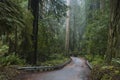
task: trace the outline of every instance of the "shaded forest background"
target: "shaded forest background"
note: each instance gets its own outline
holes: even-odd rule
[[[80,56],[84,57],[91,62],[94,66],[93,72],[92,75],[93,76],[92,80],[118,80],[119,78],[120,69],[118,68],[120,65],[120,35],[120,28],[119,30],[120,22],[120,1],[118,0],[70,0],[69,4],[67,5],[68,2],[64,0],[0,0],[0,66],[20,65],[24,66],[25,65],[54,65],[62,63],[67,60],[70,56],[76,56],[80,57]],[[95,74],[99,76],[101,77],[95,77]],[[100,72],[103,74],[99,75],[99,73]],[[111,73],[111,74],[107,74],[107,73]],[[106,74],[106,76],[102,75]],[[112,78],[111,77],[112,74]]]

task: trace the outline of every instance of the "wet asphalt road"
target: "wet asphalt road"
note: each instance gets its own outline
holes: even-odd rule
[[[72,58],[72,62],[63,68],[63,69],[55,71],[48,72],[38,73],[32,73],[24,75],[21,75],[23,76],[18,79],[23,80],[89,80],[90,69],[89,69],[88,65],[87,65],[85,60],[81,58],[71,57]]]

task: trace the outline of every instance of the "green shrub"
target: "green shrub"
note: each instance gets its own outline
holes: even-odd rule
[[[6,53],[8,52],[8,48],[10,48],[6,45],[2,45],[4,46],[0,46],[0,56],[2,56]]]
[[[43,66],[53,66],[57,65],[62,64],[69,59],[64,56],[65,55],[59,54],[53,54],[55,55],[51,55],[49,60],[43,62],[39,62],[37,63]]]
[[[120,58],[115,58],[117,59],[113,58],[112,61],[114,63],[116,63],[120,65]]]
[[[119,80],[120,78],[120,68],[115,66],[97,66],[93,68],[91,75],[91,80]]]
[[[95,55],[94,57],[91,55],[85,55],[85,58],[89,61],[90,61],[92,65],[94,65],[101,64],[101,66],[104,61],[103,57],[99,56],[100,55]]]
[[[4,65],[2,66],[15,65],[21,65],[25,64],[25,61],[20,59],[19,57],[14,54],[10,54],[12,55],[9,55],[5,57],[0,57],[0,64]]]

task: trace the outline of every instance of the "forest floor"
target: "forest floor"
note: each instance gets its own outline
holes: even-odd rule
[[[81,58],[72,57],[72,62],[63,68],[64,69],[53,71],[47,72],[37,73],[39,72],[36,73],[32,73],[22,74],[15,80],[89,80],[89,76],[91,71],[90,70],[87,64],[86,65],[86,60],[85,60]]]

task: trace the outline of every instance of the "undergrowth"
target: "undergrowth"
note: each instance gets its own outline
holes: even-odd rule
[[[25,61],[21,59],[17,56],[15,54],[11,54],[7,56],[1,56],[0,58],[0,62],[1,66],[5,66],[14,65],[24,65],[25,63]]]
[[[9,66],[10,67],[6,66],[2,67],[4,66],[0,66],[0,80],[16,80],[14,78],[21,73],[19,72],[21,71],[19,71],[14,68]]]
[[[91,80],[120,80],[120,68],[112,65],[107,65],[109,66],[95,66],[92,71],[91,74]]]
[[[91,72],[90,80],[120,80],[120,66],[119,68],[120,64],[119,61],[120,63],[120,59],[114,59],[112,60],[112,64],[111,65],[107,65],[105,62],[104,58],[98,55],[94,56],[94,59],[93,56],[89,55],[87,55],[85,56],[87,60],[89,60],[93,67],[92,71]]]
[[[51,55],[49,60],[42,62],[37,63],[42,66],[55,66],[61,64],[62,64],[68,60],[70,59],[61,54],[54,54],[56,55]]]

